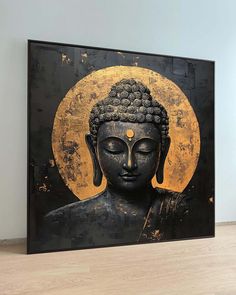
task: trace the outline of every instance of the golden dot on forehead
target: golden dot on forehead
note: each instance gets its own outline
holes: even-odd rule
[[[129,139],[130,141],[134,136],[135,135],[133,130],[131,129],[127,129],[126,134],[126,135]]]

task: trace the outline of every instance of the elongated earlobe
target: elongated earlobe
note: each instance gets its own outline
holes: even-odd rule
[[[159,164],[156,174],[156,178],[158,183],[160,184],[163,183],[164,175],[164,166],[167,154],[168,154],[169,149],[171,140],[170,141],[170,137],[168,137],[165,139],[165,143],[164,148],[161,149]]]
[[[98,161],[95,149],[92,138],[91,134],[86,134],[85,136],[85,140],[88,148],[90,152],[91,157],[93,165],[93,184],[96,186],[100,186],[102,181],[102,177],[103,175]]]

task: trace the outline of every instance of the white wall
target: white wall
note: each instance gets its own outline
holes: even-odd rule
[[[236,195],[235,191],[236,163],[236,96],[235,92],[236,82],[236,19],[235,15],[236,5],[236,0],[144,0],[69,0],[65,1],[57,0],[0,0],[0,120],[1,147],[0,158],[0,239],[26,237],[26,83],[27,39],[33,39],[129,50],[191,57],[215,60],[216,64],[216,203],[216,221],[231,221],[236,220]]]

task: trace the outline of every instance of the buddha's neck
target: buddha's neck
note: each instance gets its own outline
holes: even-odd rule
[[[129,192],[119,191],[108,184],[106,189],[108,194],[108,197],[110,197],[117,202],[120,202],[124,204],[131,205],[140,206],[142,207],[146,205],[149,206],[153,198],[155,191],[150,182],[150,184],[149,185],[142,189],[140,189],[134,192]]]

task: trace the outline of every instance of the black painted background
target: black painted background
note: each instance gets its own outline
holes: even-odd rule
[[[28,163],[29,167],[28,180],[28,248],[32,252],[40,251],[40,242],[39,237],[43,215],[53,209],[78,200],[63,182],[56,166],[52,167],[49,161],[53,159],[51,144],[51,134],[55,113],[60,102],[71,87],[82,78],[93,71],[110,66],[120,65],[145,67],[160,73],[177,84],[187,96],[195,112],[199,122],[201,138],[201,149],[199,163],[195,173],[185,192],[191,199],[192,215],[185,227],[179,234],[179,238],[188,238],[214,235],[214,206],[208,199],[214,196],[214,62],[193,59],[127,52],[115,50],[100,49],[34,41],[29,41],[28,80],[28,119],[29,123],[28,138]]]

